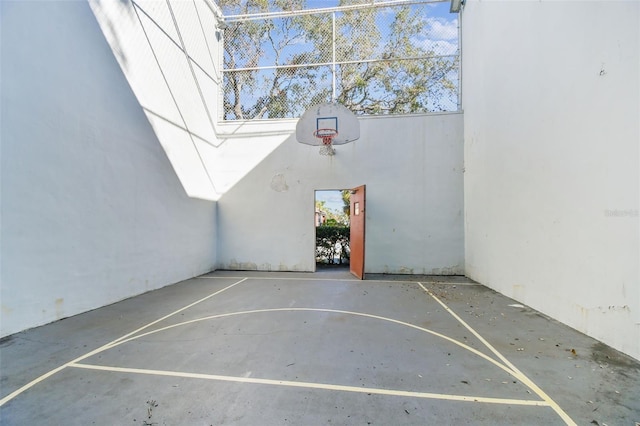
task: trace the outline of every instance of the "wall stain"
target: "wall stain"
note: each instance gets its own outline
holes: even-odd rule
[[[518,284],[516,284],[512,286],[512,293],[511,297],[516,300],[521,301],[525,300],[526,292],[526,286]]]
[[[258,270],[257,264],[252,262],[239,262],[235,259],[231,259],[227,267],[227,269],[232,270]]]
[[[1,310],[3,315],[8,315],[12,314],[13,310],[13,309],[8,306],[4,305],[1,305]]]
[[[55,304],[56,320],[59,320],[63,318],[64,314],[64,300],[63,298],[59,298],[55,300]]]
[[[271,266],[272,265],[268,263],[264,263],[260,265],[260,270],[263,271],[270,271],[272,270]]]
[[[271,181],[271,189],[272,189],[277,192],[284,192],[288,191],[289,187],[286,182],[286,178],[285,178],[284,174],[279,173],[279,174],[274,175]]]
[[[453,266],[437,268],[433,268],[429,271],[424,270],[427,275],[448,275],[446,276],[453,275],[463,275],[463,271],[460,269],[459,265],[453,265]]]
[[[619,306],[611,305],[609,306],[600,306],[594,309],[598,309],[601,313],[614,312],[625,312],[629,313],[631,311],[628,305]]]

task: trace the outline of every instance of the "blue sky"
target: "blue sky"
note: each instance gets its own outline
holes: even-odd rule
[[[325,206],[330,209],[335,210],[342,211],[343,203],[340,190],[317,190],[316,193],[316,201],[325,201]]]

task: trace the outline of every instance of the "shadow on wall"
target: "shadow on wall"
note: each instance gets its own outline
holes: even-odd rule
[[[210,271],[215,265],[215,203],[188,198],[101,32],[87,2],[2,2],[2,115],[2,153],[13,160],[2,164],[2,305],[1,334],[6,335],[95,308]]]

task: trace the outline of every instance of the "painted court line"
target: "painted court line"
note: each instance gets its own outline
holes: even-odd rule
[[[576,424],[569,416],[556,402],[515,366],[493,346],[436,296],[421,283],[418,282],[419,286],[430,296],[436,301],[451,315],[504,363],[507,367],[513,371],[518,379],[536,393],[541,398],[564,420],[566,424],[572,426]]]
[[[307,308],[283,308],[255,310],[214,315],[175,324],[142,333],[146,329],[202,302],[251,278],[283,280],[283,278],[243,277],[239,281],[179,309],[77,358],[41,376],[0,400],[0,406],[37,384],[68,367],[138,374],[154,375],[271,385],[385,395],[470,402],[550,407],[569,425],[575,424],[567,414],[547,395],[474,330],[441,301],[420,282],[416,283],[485,345],[501,362],[457,340],[431,330],[398,320],[365,313],[329,309]],[[382,320],[410,327],[437,336],[473,353],[518,379],[536,393],[542,400],[526,400],[457,395],[357,387],[328,384],[214,375],[157,370],[135,369],[84,364],[79,362],[99,353],[139,338],[181,326],[207,320],[245,314],[283,311],[305,311],[347,314]],[[319,278],[303,278],[304,280],[323,281]],[[231,277],[206,277],[210,278],[233,278]],[[381,281],[385,282],[406,282],[404,281]],[[416,281],[405,281],[410,284]],[[443,284],[438,281],[433,284]],[[287,278],[293,280],[301,278]],[[449,283],[459,285],[464,284]]]
[[[414,284],[418,281],[398,280],[382,280],[370,279],[363,280],[352,278],[341,279],[339,278],[323,278],[319,277],[315,278],[309,277],[264,277],[254,276],[245,278],[251,280],[265,280],[288,281],[342,281],[351,282],[374,283],[409,283]],[[477,286],[481,284],[471,282],[454,282],[432,281],[421,281],[422,283],[447,285],[466,286]],[[243,277],[221,276],[200,276],[193,278],[198,279],[239,279]]]
[[[390,396],[397,396],[454,401],[471,402],[527,406],[548,406],[548,402],[537,400],[525,400],[445,394],[419,392],[350,386],[308,382],[303,382],[243,377],[228,376],[158,370],[114,367],[87,364],[71,363],[69,367],[84,369],[147,375],[198,379],[242,383],[258,384],[279,386],[336,391],[363,393]]]
[[[362,281],[354,278],[353,279],[327,278],[321,278],[299,277],[268,277],[252,276],[250,277],[245,277],[245,279],[265,280],[288,281],[349,281],[347,282],[356,281]],[[194,278],[201,279],[217,279],[224,278],[239,279],[240,277],[214,276],[201,276]]]
[[[130,337],[162,321],[221,293],[245,281],[246,277],[226,287],[196,301],[165,316],[133,331],[77,358],[40,376],[6,396],[0,400],[0,407],[25,391],[73,364],[95,355]]]
[[[194,319],[170,325],[141,334],[136,335],[113,343],[106,349],[111,349],[115,347],[134,340],[175,328],[209,320],[249,314],[281,312],[315,312],[334,313],[357,316],[385,321],[416,329],[443,339],[460,347],[487,361],[497,367],[503,370],[508,374],[517,378],[517,374],[507,366],[499,362],[493,358],[464,343],[445,335],[426,328],[402,321],[391,318],[385,317],[359,312],[319,308],[271,308],[269,309],[263,309],[233,312],[208,316]]]
[[[469,282],[452,282],[430,281],[422,281],[420,282],[437,285],[454,286],[477,286],[481,284]],[[416,281],[392,280],[366,280],[362,282],[368,283],[372,282],[381,283],[393,283],[414,284],[418,282]]]

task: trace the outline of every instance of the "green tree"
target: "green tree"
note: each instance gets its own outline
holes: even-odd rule
[[[341,192],[341,196],[343,203],[343,211],[344,215],[346,215],[348,221],[350,217],[350,197],[351,193],[350,190],[342,190]]]
[[[419,42],[426,31],[426,17],[415,12],[411,4],[387,8],[363,8],[336,13],[336,62],[346,62],[336,66],[337,101],[357,114],[389,114],[421,112],[444,109],[442,100],[457,97],[457,56],[445,57],[439,56]],[[231,21],[224,32],[224,66],[226,70],[243,69],[224,73],[225,96],[225,119],[248,119],[297,117],[311,105],[330,100],[332,91],[331,82],[331,66],[323,65],[333,59],[333,14],[326,13],[289,15],[282,18],[258,20]],[[221,0],[219,3],[226,15],[299,10],[304,8],[306,0]],[[371,0],[341,0],[340,5],[365,4]],[[280,68],[265,70],[247,70],[266,63]],[[392,16],[391,22],[382,26],[383,19]]]
[[[336,210],[324,207],[324,202],[322,202],[322,207],[318,208],[318,202],[316,202],[316,208],[321,212],[325,214],[326,219],[323,225],[326,226],[349,226],[349,216],[344,211]]]

